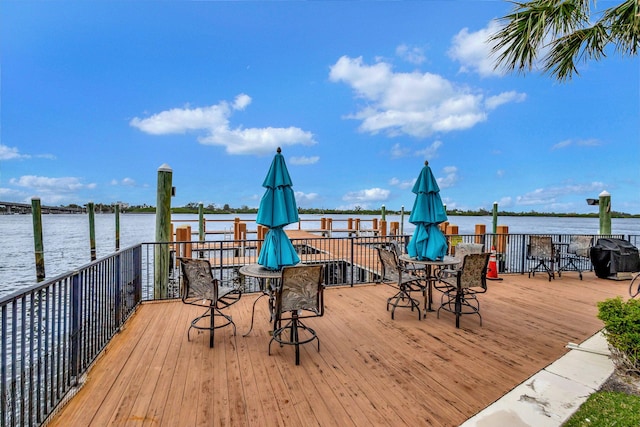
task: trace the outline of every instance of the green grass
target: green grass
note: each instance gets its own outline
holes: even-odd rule
[[[640,426],[640,396],[633,395],[619,392],[601,391],[592,394],[581,406],[578,410],[562,427],[605,427],[603,426],[629,427]]]

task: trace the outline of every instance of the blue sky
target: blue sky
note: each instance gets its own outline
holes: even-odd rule
[[[613,210],[640,214],[640,70],[638,58],[622,58],[612,53],[603,61],[579,64],[580,75],[564,85],[538,72],[522,75],[495,72],[485,39],[498,28],[495,19],[509,13],[511,4],[501,1],[216,2],[145,1],[97,2],[66,1],[52,2],[3,0],[0,4],[1,92],[0,201],[28,201],[38,195],[45,205],[123,202],[156,205],[157,168],[166,163],[173,169],[174,206],[193,203],[257,207],[264,190],[261,186],[277,147],[282,147],[299,207],[411,209],[414,197],[410,189],[427,159],[441,187],[441,196],[448,208],[490,210],[496,201],[500,209],[519,212],[597,212],[584,199],[597,197],[604,189],[612,194]],[[612,2],[600,1],[598,7],[610,6]]]

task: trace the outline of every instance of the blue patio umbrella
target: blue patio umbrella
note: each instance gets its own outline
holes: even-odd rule
[[[407,248],[409,256],[422,260],[430,260],[435,261],[443,259],[447,251],[447,242],[446,238],[437,225],[447,220],[446,212],[439,194],[439,187],[432,173],[427,160],[412,190],[417,195],[408,221],[416,226]]]
[[[266,190],[261,200],[257,216],[256,222],[269,228],[259,254],[258,263],[269,270],[278,270],[285,266],[298,264],[300,260],[291,242],[283,229],[287,225],[299,221],[298,212],[294,193],[292,189],[292,182],[279,147],[267,175],[262,185]]]

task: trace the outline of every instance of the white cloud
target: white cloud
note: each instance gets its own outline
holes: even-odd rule
[[[233,108],[237,110],[243,110],[250,104],[252,100],[251,97],[245,94],[240,94],[235,97]]]
[[[485,102],[485,105],[488,110],[493,110],[502,105],[507,103],[514,102],[522,102],[526,100],[526,94],[513,91],[504,92],[496,96],[492,96],[487,98]]]
[[[558,143],[552,146],[550,150],[554,150],[568,147],[572,145],[579,146],[600,146],[601,142],[597,139],[591,138],[593,139],[583,139],[585,140],[577,139],[578,140],[571,139],[565,140]]]
[[[417,178],[415,178],[411,180],[402,181],[399,179],[394,177],[389,181],[389,185],[398,187],[400,189],[408,189],[412,188],[415,183],[416,179]]]
[[[291,157],[289,162],[293,165],[305,165],[314,164],[318,162],[319,160],[319,156],[313,156],[309,157],[303,156],[299,156],[301,157]]]
[[[405,44],[400,44],[396,49],[396,55],[400,57],[406,61],[415,64],[419,64],[423,63],[426,59],[423,49],[418,47],[410,47]]]
[[[470,32],[468,28],[464,28],[457,34],[453,37],[451,46],[448,52],[449,57],[460,63],[460,72],[474,72],[478,74],[482,77],[501,76],[505,74],[505,70],[503,66],[495,67],[497,60],[503,51],[502,49],[492,54],[492,48],[494,44],[489,39],[503,28],[497,20],[491,20],[486,27],[474,32]],[[548,35],[542,42],[537,53],[537,57],[532,64],[534,69],[538,70],[542,68],[541,66],[540,59],[548,55],[550,44],[553,39]]]
[[[497,106],[499,101],[508,102],[515,99],[514,95],[501,95],[487,99],[480,92],[455,84],[439,75],[426,72],[394,73],[390,64],[382,62],[371,65],[365,64],[362,57],[354,58],[343,56],[330,68],[330,81],[346,83],[354,90],[356,97],[364,99],[366,103],[359,111],[345,117],[361,121],[360,131],[373,134],[384,132],[390,136],[405,134],[420,138],[426,137],[438,132],[447,132],[471,128],[477,124],[486,120],[489,109],[486,104]]]
[[[410,155],[411,151],[410,149],[402,146],[398,143],[395,143],[391,148],[391,158],[395,159],[398,158],[404,157]]]
[[[20,154],[18,148],[14,147],[9,147],[5,145],[0,144],[0,160],[8,160],[19,159],[30,158],[29,155]]]
[[[131,178],[126,177],[119,181],[115,179],[114,178],[111,182],[111,185],[133,186],[137,185],[136,184],[135,180]]]
[[[464,28],[457,34],[453,37],[452,44],[448,52],[449,57],[459,62],[461,72],[475,72],[484,77],[502,75],[502,71],[494,68],[495,59],[491,54],[492,47],[488,40],[491,36],[499,31],[501,25],[495,20],[491,20],[485,28],[475,32],[470,32],[468,28]]]
[[[198,138],[199,142],[206,145],[220,145],[225,147],[227,154],[265,154],[275,151],[277,147],[300,144],[305,145],[312,145],[316,143],[311,132],[305,131],[295,127],[281,128],[266,127],[262,128],[230,128],[229,118],[234,110],[244,110],[251,102],[251,98],[245,94],[239,94],[231,105],[223,100],[219,104],[201,108],[176,108],[158,113],[143,119],[135,117],[130,121],[130,125],[152,135],[183,133],[191,131],[200,131],[206,134]]]
[[[453,166],[449,166],[442,169],[444,170],[445,176],[440,178],[436,178],[438,185],[441,189],[451,187],[455,185],[458,181],[458,177],[457,173],[458,171],[457,167]]]
[[[304,207],[309,207],[313,206],[314,202],[319,199],[319,195],[316,193],[305,193],[297,191],[294,192],[295,195],[297,205],[299,206]]]
[[[430,145],[424,149],[416,151],[416,155],[424,158],[428,160],[433,158],[436,157],[438,149],[442,146],[442,142],[438,140],[436,141],[435,141]]]
[[[80,182],[79,178],[73,177],[54,178],[29,175],[25,175],[18,179],[12,178],[10,181],[11,184],[16,186],[36,189],[40,188],[41,189],[65,191],[74,191],[82,189],[91,189],[96,187],[96,183],[84,184]]]
[[[384,201],[388,199],[390,192],[390,190],[378,188],[373,188],[352,192],[350,192],[344,195],[342,199],[347,202],[360,203],[375,202]]]
[[[55,178],[30,175],[26,175],[17,179],[13,178],[9,180],[9,184],[28,190],[42,199],[43,203],[53,204],[57,204],[63,201],[68,201],[70,197],[83,190],[92,190],[98,187],[95,183],[84,184],[78,177],[67,177]]]
[[[605,188],[605,184],[601,182],[591,182],[593,183],[581,184],[570,184],[562,186],[558,186],[545,188],[540,188],[520,196],[516,196],[516,205],[547,205],[555,203],[562,196],[577,194],[585,194],[587,195],[602,192]]]
[[[498,202],[499,209],[502,209],[507,208],[512,206],[513,204],[512,198],[508,196],[507,196],[499,199]]]

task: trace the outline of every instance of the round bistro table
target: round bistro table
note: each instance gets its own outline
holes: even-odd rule
[[[270,270],[265,268],[259,264],[248,264],[243,266],[239,269],[239,273],[244,276],[260,279],[260,285],[262,294],[253,302],[252,313],[250,329],[243,336],[247,337],[252,330],[254,322],[255,308],[257,302],[264,296],[269,296],[269,301],[270,321],[273,321],[274,305],[274,293],[282,274],[282,270]]]
[[[460,263],[459,259],[449,256],[445,256],[441,261],[425,260],[421,260],[411,257],[407,254],[403,254],[398,258],[402,261],[408,263],[412,263],[416,265],[423,265],[425,269],[425,279],[427,283],[427,293],[425,296],[425,317],[427,311],[434,311],[432,308],[432,292],[433,284],[437,279],[434,273],[434,266],[438,269],[448,266],[456,265]]]

